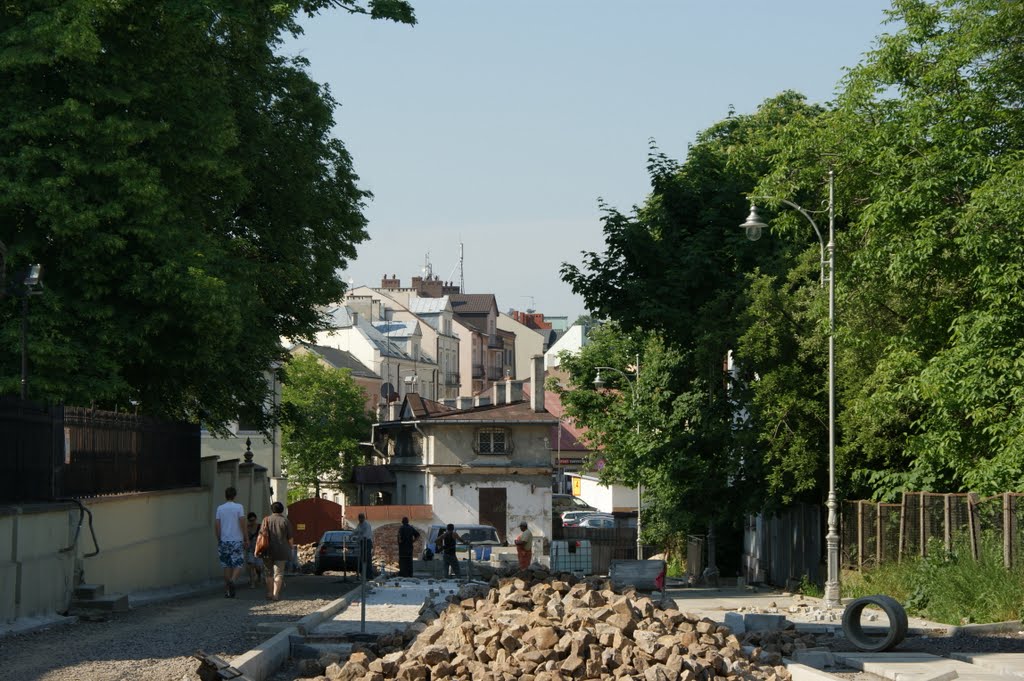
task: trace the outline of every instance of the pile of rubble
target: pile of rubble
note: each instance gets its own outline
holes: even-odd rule
[[[314,563],[317,547],[316,543],[300,544],[296,545],[298,559],[298,563],[300,571],[306,573],[313,573]]]
[[[708,618],[699,619],[676,610],[674,600],[658,601],[629,589],[617,593],[600,580],[577,581],[569,575],[550,575],[546,572],[522,571],[516,577],[492,580],[491,585],[467,585],[440,606],[428,599],[418,621],[410,626],[403,638],[412,644],[400,649],[394,637],[356,650],[345,663],[326,660],[325,678],[334,681],[427,681],[441,679],[472,679],[476,681],[554,681],[558,679],[641,679],[645,681],[710,681],[719,676],[749,681],[787,681],[790,677],[778,654],[759,647],[748,654],[737,637]]]

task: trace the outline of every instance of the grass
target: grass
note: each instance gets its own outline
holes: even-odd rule
[[[848,571],[843,574],[842,589],[844,597],[854,598],[868,595],[887,594],[902,602],[909,614],[946,624],[986,623],[1021,619],[1024,606],[1024,568],[1018,565],[1008,571],[1003,565],[1002,548],[998,538],[984,537],[982,543],[979,561],[974,561],[964,541],[959,543],[948,553],[940,541],[929,545],[929,556],[906,559],[899,563],[886,563],[865,572]]]

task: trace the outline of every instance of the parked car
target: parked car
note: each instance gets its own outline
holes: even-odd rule
[[[346,530],[335,530],[325,532],[319,540],[314,560],[314,573],[321,576],[326,570],[358,571],[359,549],[358,543],[353,538],[353,532]]]
[[[456,534],[474,548],[474,560],[486,560],[490,558],[490,547],[503,546],[495,527],[487,525],[478,525],[462,524],[455,526]],[[431,560],[438,552],[437,545],[439,536],[446,530],[446,525],[432,525],[428,532],[423,551],[421,556],[423,560]],[[468,549],[460,545],[457,552],[464,552]]]
[[[616,526],[615,516],[594,514],[584,517],[577,522],[576,527],[582,528],[599,529],[610,529]]]
[[[588,510],[573,510],[563,512],[561,516],[562,523],[564,527],[575,527],[583,518],[599,513],[593,509]]]
[[[588,504],[582,499],[573,495],[567,494],[552,494],[552,512],[553,516],[562,514],[567,511],[583,511],[598,512],[598,509]]]

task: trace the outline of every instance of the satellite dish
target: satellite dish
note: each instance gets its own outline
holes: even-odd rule
[[[394,386],[389,382],[385,382],[381,387],[380,394],[381,392],[381,397],[388,401],[392,401],[398,397],[398,393]]]

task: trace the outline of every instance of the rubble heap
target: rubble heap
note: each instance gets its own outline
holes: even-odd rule
[[[302,572],[309,573],[313,572],[313,565],[315,558],[317,547],[316,543],[300,544],[296,545],[298,559],[298,563]]]
[[[352,654],[344,666],[336,663],[326,668],[326,677],[334,681],[428,681],[440,679],[461,679],[479,681],[555,681],[559,679],[636,679],[646,681],[712,681],[717,677],[757,681],[789,681],[789,672],[778,664],[777,654],[746,656],[738,638],[709,619],[698,619],[679,611],[671,599],[662,602],[628,589],[617,593],[601,580],[577,581],[570,576],[523,570],[516,577],[492,580],[491,585],[465,586],[437,616],[429,598],[419,620],[408,628],[406,639],[412,642],[406,649],[384,648],[363,648]]]

